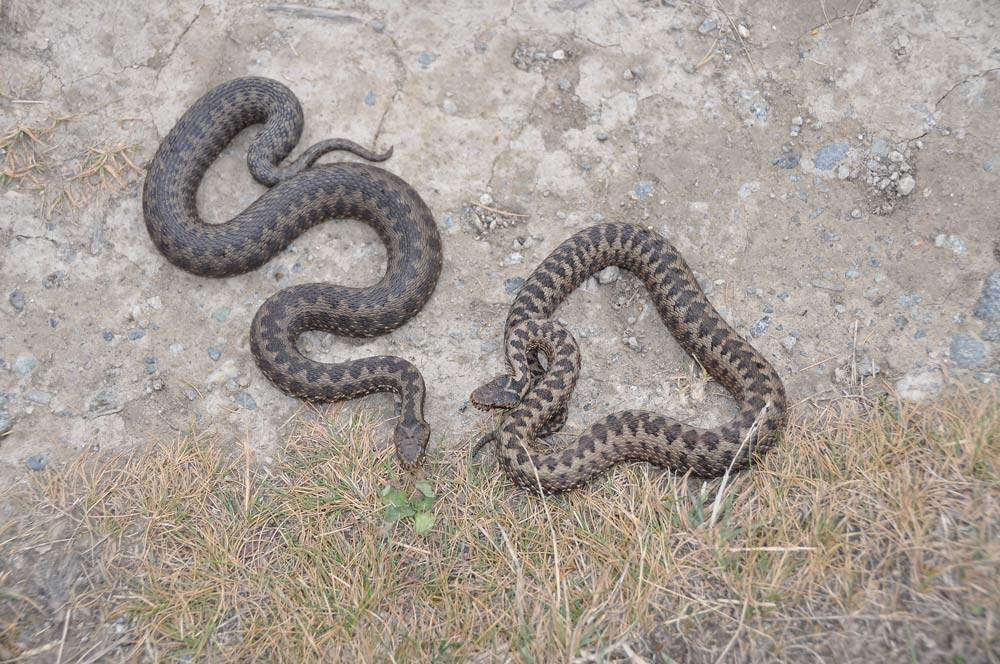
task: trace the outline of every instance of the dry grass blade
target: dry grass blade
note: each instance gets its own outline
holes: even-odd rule
[[[435,525],[422,536],[406,521],[387,522],[382,490],[396,473],[391,450],[379,445],[385,429],[345,409],[298,424],[279,462],[262,464],[242,445],[231,448],[192,435],[117,459],[87,458],[40,486],[21,530],[0,526],[0,559],[17,561],[46,551],[39,543],[85,537],[104,580],[71,598],[56,622],[39,629],[40,615],[20,597],[38,597],[30,576],[0,575],[0,634],[0,655],[54,659],[66,625],[64,662],[94,657],[78,641],[87,628],[87,611],[101,606],[100,620],[126,620],[127,641],[111,635],[90,652],[116,652],[116,659],[235,661],[624,661],[641,662],[792,661],[810,657],[833,662],[908,661],[915,651],[931,661],[985,661],[1000,648],[1000,404],[993,395],[960,393],[944,405],[920,409],[890,400],[838,400],[816,415],[794,417],[778,448],[748,472],[703,485],[641,464],[623,469],[566,497],[539,499],[511,487],[501,474],[470,465],[458,448],[431,459],[425,473],[436,483]],[[38,527],[62,519],[67,531]]]

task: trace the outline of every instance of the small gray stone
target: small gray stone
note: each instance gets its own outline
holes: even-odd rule
[[[442,107],[444,113],[451,115],[457,113],[458,109],[455,103],[451,99],[447,99],[443,102]]]
[[[242,407],[248,410],[254,410],[257,408],[257,404],[251,395],[247,392],[243,391],[236,394],[234,397],[235,402]]]
[[[910,175],[908,174],[901,177],[897,185],[897,190],[900,196],[907,196],[911,194],[915,187],[915,179]]]
[[[872,143],[871,154],[876,156],[883,157],[887,156],[890,150],[890,146],[889,142],[882,138],[877,138]]]
[[[652,197],[654,192],[653,183],[648,181],[638,181],[634,187],[634,194],[637,199],[647,199]]]
[[[703,35],[711,32],[716,29],[717,25],[716,21],[710,17],[706,17],[698,27],[698,32]]]
[[[849,279],[855,279],[861,276],[861,271],[856,267],[850,267],[845,273],[845,277]]]
[[[814,167],[818,170],[825,171],[829,171],[833,170],[834,166],[845,158],[850,148],[849,143],[845,141],[824,145],[818,150],[814,158]]]
[[[509,295],[515,295],[523,285],[525,281],[525,279],[521,277],[513,277],[505,280],[504,284],[505,292]]]
[[[110,342],[114,339],[114,335],[112,331],[108,330],[104,330],[102,333],[102,337],[106,342]]]
[[[50,393],[39,390],[33,390],[26,393],[24,396],[26,400],[37,404],[46,405],[50,403],[52,396]]]
[[[900,397],[908,401],[918,402],[925,401],[938,395],[943,387],[943,378],[940,371],[936,369],[925,369],[917,368],[907,373],[896,382],[896,390]]]
[[[231,310],[227,307],[222,307],[215,310],[212,315],[213,319],[219,322],[223,322],[227,320]]]
[[[194,401],[198,395],[197,391],[192,388],[188,387],[189,388],[185,388],[183,392],[186,398],[190,401]]]
[[[13,290],[9,296],[9,302],[14,309],[18,312],[24,311],[25,305],[25,297],[19,290]]]
[[[433,63],[437,58],[437,54],[427,51],[423,51],[418,57],[418,61],[422,66],[426,67]]]
[[[4,409],[0,409],[0,437],[4,436],[12,430],[14,422],[13,418],[8,411]]]
[[[1000,321],[1000,269],[989,272],[984,282],[980,297],[975,305],[974,316],[982,320],[995,321]]]
[[[787,350],[785,351],[791,352],[795,346],[797,342],[797,338],[791,334],[782,338],[781,342],[782,346]]]
[[[619,279],[620,273],[620,269],[616,266],[609,266],[597,274],[597,279],[599,283],[605,285],[613,283]]]
[[[20,356],[14,361],[13,366],[14,371],[19,377],[23,378],[27,376],[37,367],[38,363],[37,359],[30,354]]]
[[[139,328],[134,328],[127,333],[128,339],[133,341],[141,339],[146,336],[146,330]]]
[[[377,97],[374,91],[368,91],[363,100],[363,103],[367,106],[372,107],[376,105]]]
[[[608,140],[609,136],[607,132],[603,130],[599,130],[595,135],[597,140],[603,142]]]
[[[636,337],[634,336],[629,336],[626,340],[626,344],[632,351],[637,352],[641,352],[641,346]]]
[[[756,321],[750,331],[752,338],[758,338],[766,333],[770,325],[771,320],[769,316],[764,316],[764,317]]]
[[[25,463],[28,469],[34,471],[39,472],[43,470],[47,467],[49,455],[48,453],[42,453],[40,454],[33,455],[27,458]]]
[[[900,296],[897,301],[899,306],[908,309],[920,304],[922,300],[922,296],[916,291],[910,291]]]
[[[783,169],[793,169],[799,165],[801,158],[800,153],[794,152],[788,152],[783,154],[772,160],[772,164],[778,166]]]
[[[950,346],[950,354],[953,361],[960,367],[974,367],[982,365],[986,357],[986,348],[982,341],[974,336],[967,334],[962,333],[953,335]]]
[[[210,347],[206,350],[208,355],[212,361],[218,361],[221,357],[221,352],[214,347]]]
[[[377,33],[382,33],[385,28],[384,22],[379,19],[375,19],[372,23],[373,30]]]

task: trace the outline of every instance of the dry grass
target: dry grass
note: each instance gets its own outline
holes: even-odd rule
[[[69,117],[50,118],[48,125],[17,124],[0,135],[0,187],[18,188],[37,192],[40,196],[40,212],[42,217],[49,218],[59,212],[71,214],[100,198],[106,198],[126,190],[137,181],[143,170],[132,158],[133,145],[123,142],[87,146],[76,149],[63,145],[57,150],[49,143],[49,139],[60,125],[73,119]]]
[[[410,511],[382,496],[396,469],[389,450],[374,452],[373,424],[347,410],[332,410],[325,420],[302,424],[278,462],[263,465],[250,453],[192,436],[117,459],[91,459],[46,477],[19,532],[0,528],[0,556],[12,556],[53,536],[53,518],[72,524],[59,547],[87,553],[88,580],[34,636],[28,627],[35,610],[28,585],[0,571],[0,616],[13,615],[12,627],[0,628],[0,652],[49,646],[39,661],[52,661],[57,649],[86,661],[96,652],[121,660],[234,661],[499,661],[550,662],[912,661],[999,662],[1000,562],[1000,402],[982,394],[961,394],[938,406],[920,409],[887,401],[839,401],[820,414],[795,418],[780,449],[752,471],[731,479],[715,526],[709,517],[719,484],[690,481],[638,464],[566,497],[538,500],[510,487],[492,464],[470,464],[462,451],[443,452],[426,469],[437,495],[429,532],[417,535]],[[120,638],[70,624],[90,613],[119,626]],[[402,519],[387,524],[387,511]]]

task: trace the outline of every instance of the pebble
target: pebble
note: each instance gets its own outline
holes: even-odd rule
[[[862,217],[862,213],[860,209],[858,208],[854,208],[851,212],[850,214],[851,218],[855,219],[859,219]]]
[[[184,346],[179,343],[175,343],[168,346],[168,351],[173,355],[177,355],[181,354],[184,350]]]
[[[39,472],[45,469],[48,463],[48,453],[43,453],[34,455],[27,458],[25,463],[28,469],[34,471]]]
[[[911,291],[900,296],[897,301],[899,306],[906,308],[911,308],[921,303],[922,297],[917,291]]]
[[[458,109],[455,103],[449,99],[447,99],[442,103],[442,108],[445,113],[451,115],[457,113]]]
[[[117,396],[112,388],[108,387],[103,387],[94,394],[90,399],[87,406],[87,410],[94,416],[108,414],[119,409],[120,405]]]
[[[24,311],[25,305],[25,297],[19,290],[13,290],[9,296],[9,302],[14,309],[18,312]]]
[[[515,295],[523,285],[525,281],[525,279],[521,277],[513,277],[505,280],[504,285],[506,294],[511,295]]]
[[[134,328],[127,333],[128,340],[137,340],[141,339],[146,336],[146,330],[141,328]]]
[[[941,392],[944,383],[940,371],[933,369],[917,368],[907,373],[897,381],[895,386],[897,394],[903,399],[914,402],[921,402],[935,397]]]
[[[959,236],[954,234],[949,234],[947,235],[942,233],[935,236],[934,241],[935,246],[941,248],[947,247],[951,248],[954,253],[959,255],[964,254],[967,250],[966,246]]]
[[[716,21],[710,17],[706,17],[698,27],[698,32],[703,35],[711,32],[716,29],[717,25]]]
[[[620,273],[620,269],[616,266],[609,266],[597,274],[597,279],[599,283],[605,285],[613,283],[619,279]]]
[[[206,350],[208,355],[212,361],[218,361],[221,357],[221,352],[214,347],[210,347]]]
[[[607,141],[609,137],[608,133],[603,130],[599,130],[595,135],[596,139],[601,142]]]
[[[374,91],[369,91],[366,95],[363,100],[364,104],[370,107],[376,106],[377,97]]]
[[[750,331],[752,338],[758,338],[765,334],[769,327],[771,320],[769,316],[764,316],[764,317],[755,322]]]
[[[911,194],[915,187],[915,180],[911,175],[907,174],[900,178],[897,184],[897,191],[900,196],[907,196]]]
[[[37,359],[30,354],[20,356],[14,361],[13,366],[15,372],[19,377],[23,378],[30,374],[38,365]]]
[[[102,337],[106,342],[110,342],[113,340],[114,336],[113,332],[109,330],[104,330],[102,333]]]
[[[26,393],[24,396],[26,400],[43,405],[46,405],[50,403],[52,396],[50,393],[39,390],[33,390]]]
[[[782,154],[773,160],[772,159],[772,164],[778,166],[783,169],[792,169],[798,166],[802,156],[796,152],[788,152]]]
[[[385,25],[383,21],[379,19],[375,19],[372,24],[373,30],[377,33],[381,33],[385,30]]]
[[[835,165],[845,158],[850,147],[849,143],[845,141],[823,145],[816,153],[813,161],[815,169],[823,171],[831,171]]]
[[[630,336],[626,339],[626,343],[629,348],[635,352],[641,352],[641,346],[635,336]]]
[[[973,367],[981,365],[986,358],[986,347],[979,339],[974,336],[967,334],[962,333],[953,335],[950,346],[950,354],[953,361],[960,367]]]
[[[438,55],[428,51],[423,51],[418,57],[418,61],[422,66],[426,67],[433,63],[437,59]]]
[[[653,197],[653,183],[648,181],[640,181],[635,184],[634,189],[634,196],[638,199],[647,199]]]
[[[984,282],[980,297],[977,302],[973,313],[975,317],[982,320],[995,321],[1000,321],[1000,269],[989,272]]]
[[[849,279],[856,279],[861,275],[861,271],[857,267],[853,267],[848,269],[845,273],[845,277]]]
[[[783,337],[781,341],[782,346],[787,350],[785,351],[791,352],[797,343],[797,337],[790,335],[786,335],[788,336]]]
[[[10,432],[13,428],[14,420],[7,410],[3,409],[0,409],[0,437]]]
[[[197,391],[189,387],[184,389],[184,394],[186,398],[190,401],[194,401],[198,395]]]
[[[230,313],[230,309],[227,307],[223,307],[214,311],[212,315],[213,319],[219,322],[223,322],[226,321]]]
[[[558,49],[553,51],[551,55],[552,59],[555,60],[560,61],[566,58],[566,52],[562,49]]]
[[[243,391],[238,393],[234,396],[234,401],[240,406],[249,410],[254,410],[257,408],[257,404],[251,395],[247,392]]]

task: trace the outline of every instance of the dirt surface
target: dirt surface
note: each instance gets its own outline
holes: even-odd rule
[[[224,79],[251,74],[278,78],[299,94],[307,119],[301,147],[334,135],[396,152],[384,166],[413,184],[434,212],[444,241],[445,266],[434,297],[417,318],[387,337],[362,344],[310,333],[301,344],[320,361],[391,352],[412,360],[426,376],[433,449],[463,445],[481,430],[483,416],[467,405],[468,393],[502,367],[500,336],[509,301],[535,264],[568,235],[599,220],[642,222],[663,234],[683,252],[721,313],[778,366],[795,404],[877,384],[894,386],[909,398],[932,398],[950,376],[966,375],[988,384],[1000,381],[1000,86],[999,7],[991,1],[925,2],[834,0],[811,2],[598,2],[589,0],[495,3],[350,3],[278,4],[181,0],[169,3],[14,3],[6,1],[0,31],[0,164],[0,463],[5,482],[71,459],[85,448],[117,449],[171,437],[194,425],[231,440],[246,436],[264,457],[275,452],[287,422],[303,406],[270,386],[254,365],[247,343],[250,321],[262,301],[283,286],[318,280],[357,285],[375,283],[384,268],[384,250],[374,233],[356,221],[332,221],[310,231],[256,273],[214,281],[185,274],[160,257],[144,230],[140,202],[143,168],[174,122],[197,97]],[[708,426],[733,414],[732,401],[676,346],[633,277],[611,272],[581,288],[559,312],[582,344],[585,374],[572,403],[571,428],[616,409],[642,407]],[[205,218],[222,222],[261,194],[243,162],[251,130],[241,135],[212,168],[199,193]],[[393,417],[392,399],[382,394],[365,402]]]

